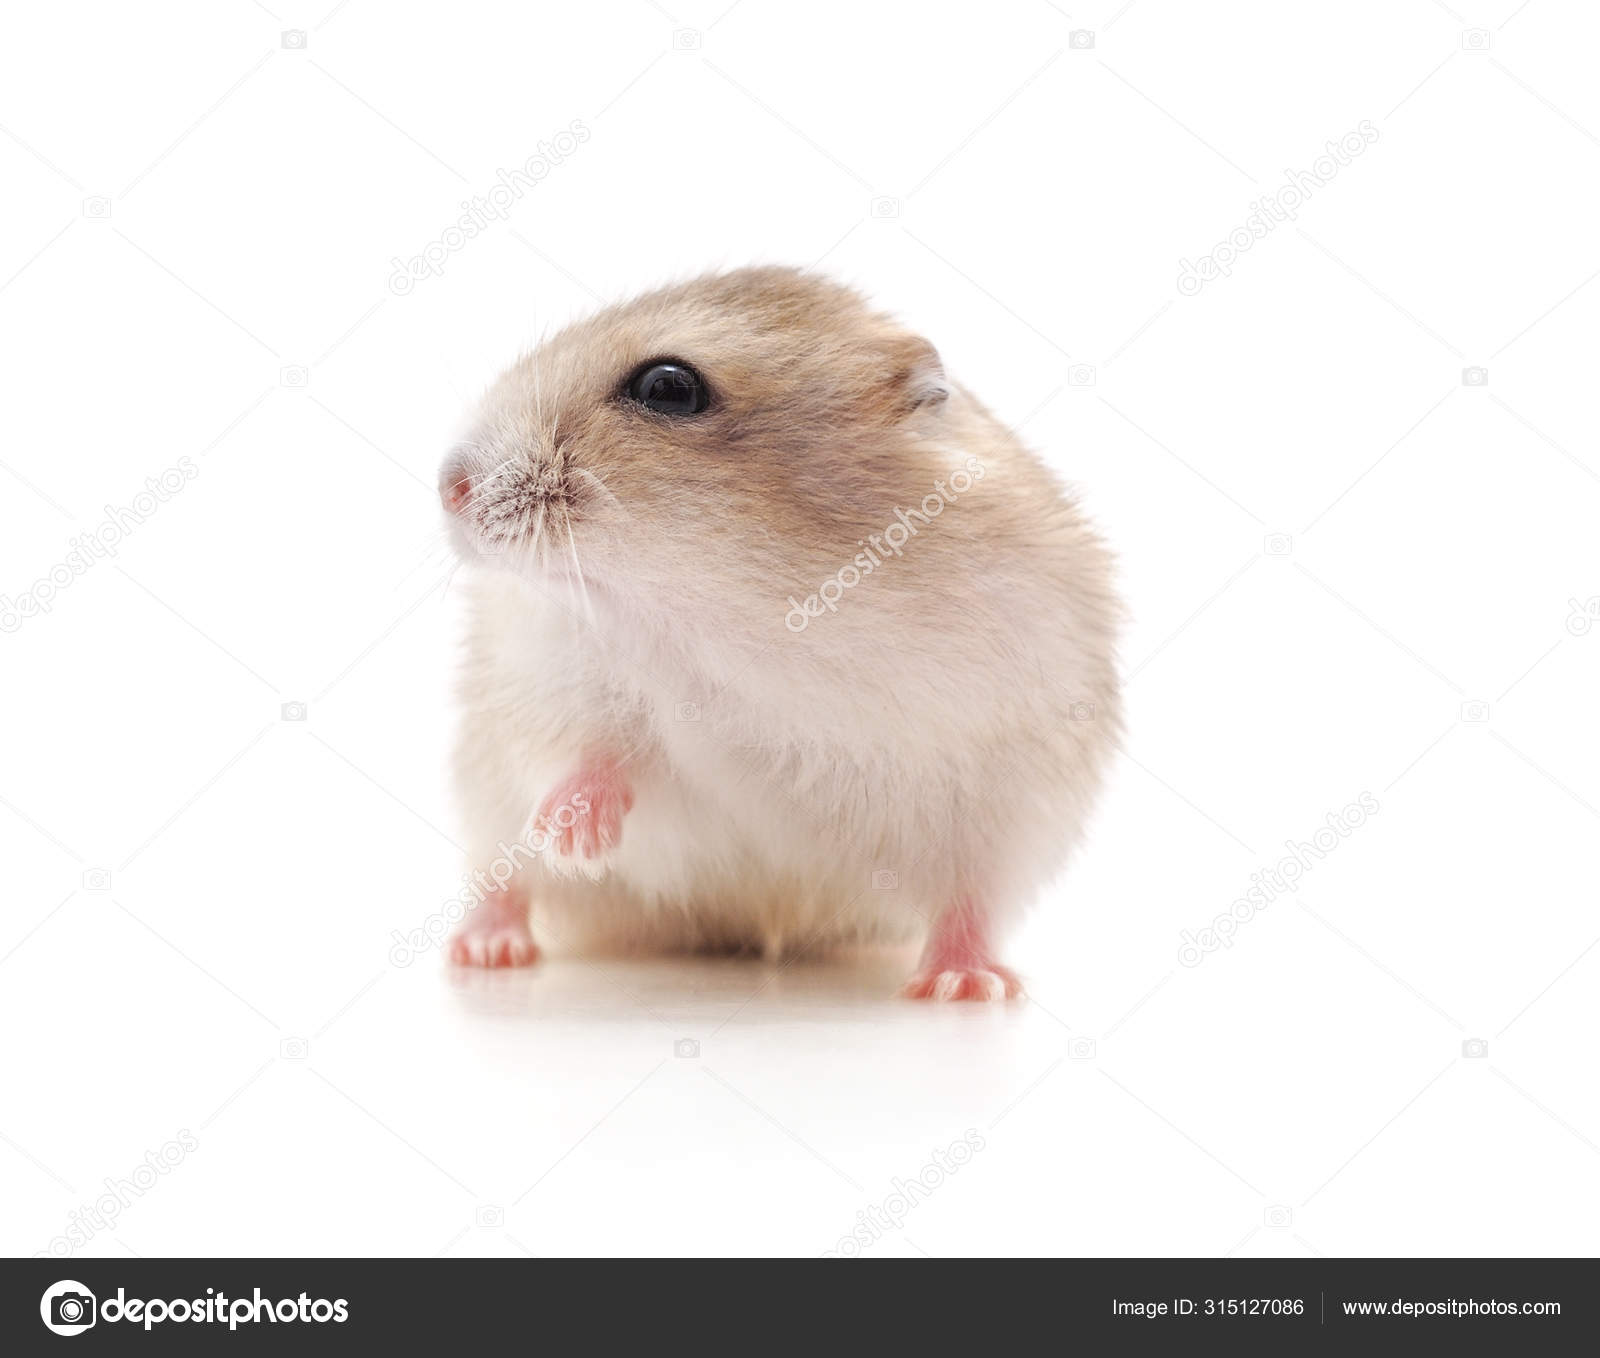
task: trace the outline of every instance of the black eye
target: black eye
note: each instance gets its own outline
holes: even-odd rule
[[[699,374],[687,365],[669,362],[647,364],[630,381],[626,389],[629,397],[657,413],[673,416],[687,416],[703,412],[709,403],[709,393]]]

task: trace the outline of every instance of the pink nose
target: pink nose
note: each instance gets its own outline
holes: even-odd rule
[[[441,473],[439,487],[441,500],[446,510],[452,514],[459,514],[471,497],[473,487],[470,475],[453,461],[446,464]]]

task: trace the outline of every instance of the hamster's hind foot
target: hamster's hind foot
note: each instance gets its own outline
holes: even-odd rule
[[[1009,969],[991,962],[984,968],[953,968],[940,971],[920,970],[906,983],[901,992],[904,997],[916,999],[993,1001],[1016,998],[1023,993],[1020,978]]]
[[[944,909],[935,921],[917,971],[902,989],[901,995],[912,999],[994,1001],[1016,998],[1023,993],[1022,981],[1014,972],[991,959],[987,912],[972,902],[961,901]]]
[[[513,886],[490,894],[463,919],[450,940],[449,957],[454,964],[488,968],[528,966],[538,959],[540,953],[529,928],[527,896]]]

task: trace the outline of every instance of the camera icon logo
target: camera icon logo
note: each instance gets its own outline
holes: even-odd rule
[[[291,1037],[280,1040],[280,1058],[287,1060],[305,1060],[309,1053],[309,1044],[307,1039],[299,1037]]]
[[[698,722],[701,718],[701,707],[695,702],[684,702],[676,705],[675,710],[675,716],[677,720],[687,722]]]
[[[676,1040],[673,1045],[673,1052],[675,1057],[681,1059],[697,1059],[700,1054],[700,1043],[694,1039],[685,1038]]]
[[[1096,706],[1093,702],[1080,701],[1072,703],[1070,711],[1070,719],[1074,721],[1093,721],[1096,717]]]
[[[872,199],[869,206],[869,215],[874,219],[894,219],[900,216],[901,204],[898,198],[890,196],[880,196]]]
[[[308,36],[305,30],[284,30],[280,36],[280,47],[287,50],[305,50],[308,43]]]
[[[1095,48],[1096,42],[1096,35],[1094,30],[1073,30],[1069,35],[1069,47],[1075,50],[1090,50]]]
[[[111,874],[109,870],[104,868],[89,868],[82,875],[82,885],[84,890],[100,892],[109,891],[111,887]]]
[[[1276,1229],[1286,1229],[1292,1225],[1293,1213],[1291,1208],[1283,1205],[1272,1205],[1265,1208],[1263,1214],[1263,1222],[1266,1227]]]
[[[94,1294],[82,1284],[73,1280],[63,1280],[51,1286],[42,1296],[40,1307],[41,1318],[48,1329],[59,1335],[76,1335],[95,1325],[97,1317],[97,1303]]]
[[[1485,1039],[1473,1038],[1462,1041],[1462,1056],[1471,1059],[1485,1059],[1488,1055],[1488,1043]]]
[[[476,1223],[479,1228],[498,1229],[504,1227],[504,1210],[498,1205],[485,1205],[477,1208],[476,1215]]]
[[[305,721],[307,717],[307,705],[300,701],[290,701],[282,704],[280,709],[281,719],[285,721]]]
[[[679,29],[674,31],[673,38],[673,46],[675,50],[682,52],[698,51],[701,47],[701,34],[699,30],[691,29]]]
[[[1490,705],[1486,702],[1476,700],[1463,703],[1460,710],[1460,720],[1469,723],[1480,724],[1488,721],[1490,717]]]
[[[884,869],[874,870],[871,876],[871,885],[874,890],[897,890],[899,883],[898,874],[895,870]]]
[[[1096,1039],[1087,1037],[1079,1037],[1070,1040],[1068,1048],[1069,1059],[1076,1061],[1089,1061],[1095,1059],[1097,1050]]]
[[[309,369],[303,365],[289,365],[280,369],[280,385],[287,388],[305,388],[309,383]]]
[[[1492,34],[1491,30],[1480,28],[1470,28],[1463,31],[1461,43],[1463,50],[1471,52],[1484,52],[1490,50],[1492,43]]]
[[[1292,553],[1292,536],[1285,534],[1271,534],[1263,539],[1263,553],[1270,556],[1285,556]]]
[[[106,219],[110,217],[112,205],[110,198],[98,194],[84,199],[82,205],[82,213],[85,218]]]
[[[1482,366],[1469,366],[1462,370],[1461,380],[1463,386],[1474,387],[1483,387],[1488,385],[1489,375],[1487,368]]]
[[[1068,385],[1075,388],[1088,388],[1096,385],[1096,369],[1094,365],[1085,363],[1071,365],[1067,375]]]

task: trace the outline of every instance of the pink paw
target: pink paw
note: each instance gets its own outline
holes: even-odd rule
[[[995,1001],[1014,998],[1022,994],[1022,985],[1019,977],[1008,969],[992,962],[981,965],[921,970],[908,981],[901,992],[903,996],[914,999]]]
[[[489,968],[527,966],[538,960],[539,952],[528,924],[526,899],[489,896],[465,917],[450,940],[448,957],[454,964]]]
[[[450,942],[449,960],[458,965],[490,968],[528,966],[539,958],[539,950],[527,926],[505,925],[483,930],[458,933]]]
[[[557,786],[540,805],[534,819],[552,835],[551,850],[560,858],[595,860],[621,842],[623,818],[633,805],[633,793],[623,774],[611,765],[584,766]]]

